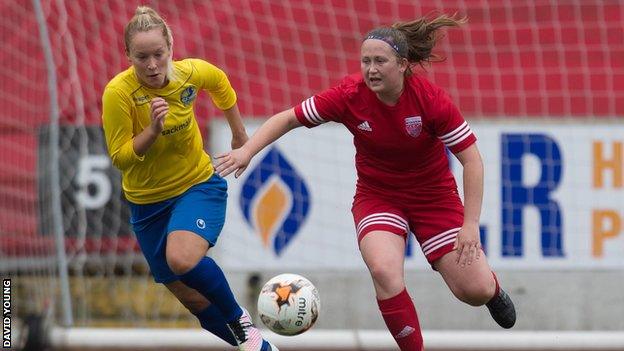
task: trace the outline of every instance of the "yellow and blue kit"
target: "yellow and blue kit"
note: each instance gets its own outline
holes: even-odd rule
[[[135,204],[147,204],[154,203],[180,195],[194,185],[208,180],[214,172],[213,166],[210,158],[203,148],[203,141],[193,108],[199,90],[204,90],[210,95],[215,106],[224,111],[234,106],[237,97],[225,73],[215,66],[201,59],[186,59],[173,62],[173,78],[164,88],[152,89],[139,84],[133,66],[118,74],[107,85],[103,94],[103,124],[108,150],[113,163],[122,173],[122,187],[127,200]],[[150,125],[150,100],[159,96],[167,101],[169,108],[162,133],[144,155],[140,157],[133,150],[133,138]]]

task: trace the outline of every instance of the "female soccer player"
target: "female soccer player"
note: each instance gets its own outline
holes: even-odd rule
[[[462,301],[474,306],[486,304],[496,322],[506,329],[515,324],[515,310],[510,298],[500,287],[482,252],[479,235],[479,221],[483,187],[483,167],[475,136],[459,111],[444,91],[424,78],[412,74],[412,66],[442,59],[431,52],[436,42],[438,28],[463,24],[465,20],[443,15],[434,19],[423,18],[373,30],[366,35],[361,45],[361,73],[347,77],[334,87],[311,97],[295,107],[279,113],[267,120],[245,145],[219,157],[216,171],[223,177],[235,171],[236,178],[242,173],[254,155],[288,131],[299,126],[314,127],[330,121],[341,123],[353,134],[356,151],[355,161],[358,177],[356,191],[352,209],[361,255],[371,274],[379,308],[388,328],[401,350],[423,351],[423,342],[415,307],[405,287],[403,266],[407,234],[413,232],[430,264],[439,272],[455,296]],[[445,148],[449,148],[463,165],[464,205],[459,197],[456,184],[448,164]]]
[[[156,282],[164,284],[199,320],[202,327],[241,350],[258,351],[276,351],[276,347],[264,340],[248,314],[236,301],[223,272],[214,260],[206,256],[209,249],[215,246],[225,220],[227,189],[226,181],[215,173],[210,157],[204,152],[202,139],[193,109],[198,90],[202,89],[209,93],[215,106],[222,110],[231,127],[233,148],[242,146],[248,138],[242,123],[236,100],[236,95],[224,72],[207,62],[199,59],[172,61],[172,36],[170,28],[153,9],[141,6],[137,8],[135,15],[126,26],[124,36],[127,57],[132,66],[115,77],[108,83],[103,94],[103,126],[110,156],[114,165],[122,171],[124,193],[130,204],[132,225],[142,251],[146,258]]]

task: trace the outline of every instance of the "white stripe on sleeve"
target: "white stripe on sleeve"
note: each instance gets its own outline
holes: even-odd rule
[[[317,125],[321,124],[326,122],[319,114],[315,107],[314,96],[305,100],[301,105],[305,118],[311,123]]]
[[[440,137],[441,141],[448,147],[454,146],[464,140],[472,134],[471,130],[467,123],[468,122],[463,121],[465,122],[452,131]]]

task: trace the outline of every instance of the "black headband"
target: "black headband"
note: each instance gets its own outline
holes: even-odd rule
[[[383,41],[392,47],[395,52],[400,56],[406,58],[407,56],[407,49],[406,45],[400,45],[405,43],[399,43],[395,42],[393,36],[388,33],[389,29],[378,29],[371,32],[366,36],[364,40],[371,39],[375,39]],[[389,30],[394,31],[394,28]],[[398,34],[403,34],[401,33],[395,33]]]

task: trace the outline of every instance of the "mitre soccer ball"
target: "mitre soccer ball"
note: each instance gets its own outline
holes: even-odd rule
[[[289,336],[301,334],[313,326],[318,317],[320,308],[320,301],[318,292],[316,288],[308,279],[296,274],[281,274],[270,279],[262,288],[258,300],[258,312],[260,319],[264,325],[277,334]]]

